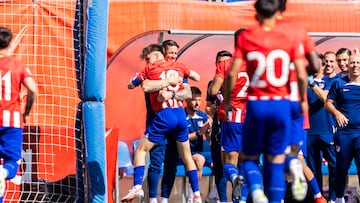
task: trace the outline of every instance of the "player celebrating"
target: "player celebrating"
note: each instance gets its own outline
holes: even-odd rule
[[[280,203],[285,196],[284,163],[285,156],[284,151],[289,142],[289,135],[291,123],[291,114],[289,96],[290,96],[289,71],[290,63],[294,62],[298,80],[301,105],[304,107],[305,92],[307,87],[307,74],[304,66],[303,55],[299,42],[295,41],[284,33],[280,28],[276,27],[276,17],[278,14],[279,2],[276,0],[259,0],[255,2],[256,17],[260,24],[252,27],[240,34],[238,41],[235,47],[234,61],[225,81],[225,91],[224,98],[226,102],[226,108],[230,109],[229,99],[235,83],[237,75],[245,59],[250,80],[250,85],[248,89],[248,100],[244,127],[243,146],[245,175],[248,181],[251,194],[254,203]],[[258,168],[257,161],[261,153],[264,153],[264,166],[263,177]]]
[[[163,162],[164,164],[164,171],[162,183],[172,181],[167,178],[176,172],[176,160],[172,157],[178,157],[178,152],[174,150],[166,150],[165,163],[164,160],[165,149],[170,145],[171,149],[176,148],[176,141],[171,135],[167,135],[167,143],[155,145],[150,151],[150,162],[148,170],[148,175],[147,179],[149,192],[149,199],[150,203],[157,203],[158,180],[162,171]],[[160,52],[165,51],[165,61],[176,61],[179,45],[173,40],[165,40],[162,44],[162,50],[160,46],[149,46],[144,48],[140,57],[146,61],[146,63],[153,63],[158,60],[157,55],[149,54],[152,52]],[[181,82],[177,76],[172,76],[166,79],[160,80],[148,80],[142,81],[136,76],[129,81],[128,88],[133,89],[141,84],[146,91],[157,91],[161,90],[165,87],[171,85]],[[150,124],[155,115],[150,103],[150,93],[145,93],[146,111],[147,109],[146,120],[146,127]],[[183,91],[177,92],[175,96],[177,100],[183,100],[189,95],[186,95],[189,91],[190,86],[186,85]],[[162,91],[158,98],[162,101],[165,101],[172,98],[172,92]],[[191,69],[190,74],[190,79],[196,81],[200,81],[200,75]],[[162,202],[167,202],[168,196],[165,199],[162,195]],[[169,167],[169,165],[174,165],[175,168]]]
[[[28,68],[19,61],[9,55],[10,44],[13,36],[11,31],[7,28],[2,27],[0,30],[0,74],[1,78],[0,95],[0,136],[1,140],[0,153],[0,158],[3,159],[3,165],[0,165],[0,202],[3,202],[5,187],[5,179],[9,179],[14,178],[17,172],[21,158],[23,131],[22,127],[24,122],[27,123],[29,114],[34,102],[35,97],[37,90],[37,86]],[[24,112],[21,117],[20,98],[20,92],[22,83],[28,91],[26,103]]]
[[[249,85],[249,79],[246,70],[246,66],[243,66],[237,74],[236,82],[234,90],[231,94],[230,101],[232,108],[228,114],[227,118],[224,107],[224,103],[220,103],[219,118],[222,122],[221,130],[221,146],[225,153],[223,171],[225,177],[231,182],[233,186],[232,199],[233,201],[241,199],[241,202],[246,202],[247,194],[248,192],[247,187],[243,187],[244,181],[243,179],[244,173],[242,165],[242,157],[241,153],[242,149],[242,145],[243,125],[245,117],[245,113],[247,97],[247,89]],[[232,62],[232,58],[227,56],[227,59],[222,60],[217,64],[215,76],[209,90],[210,95],[216,95],[220,90],[223,84]],[[241,29],[235,32],[235,45],[238,36],[244,29]]]
[[[192,158],[188,138],[188,131],[186,117],[183,107],[182,101],[176,100],[176,92],[183,89],[184,84],[180,83],[175,85],[165,87],[165,90],[172,93],[172,99],[162,102],[158,101],[159,91],[151,92],[150,97],[152,108],[156,113],[155,117],[147,128],[144,137],[141,138],[140,143],[135,153],[134,183],[134,187],[130,189],[129,193],[122,198],[121,202],[126,202],[130,201],[136,197],[144,195],[141,185],[145,167],[145,157],[147,152],[157,143],[163,143],[167,134],[172,133],[176,138],[180,156],[183,159],[192,188],[194,192],[194,203],[201,203],[201,198],[198,185],[198,180],[196,166]],[[148,56],[149,57],[156,55],[158,61],[148,64],[138,77],[140,81],[144,81],[145,79],[154,80],[160,80],[168,78],[174,75],[182,78],[190,76],[190,69],[186,68],[183,64],[176,62],[165,62],[163,53],[159,51],[155,52],[151,52]],[[152,44],[151,47],[156,47],[160,45]],[[191,91],[188,95],[191,97]]]

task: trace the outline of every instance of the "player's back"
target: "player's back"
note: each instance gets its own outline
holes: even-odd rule
[[[154,80],[162,80],[168,78],[173,75],[181,77],[186,78],[190,76],[190,69],[183,64],[179,62],[169,61],[163,62],[165,61],[161,61],[151,64],[147,65],[145,69],[145,74],[147,79]],[[155,112],[159,111],[160,109],[169,108],[176,108],[183,107],[183,102],[175,99],[171,99],[160,103],[157,99],[159,92],[150,92],[150,98],[152,107]],[[178,84],[176,85],[168,86],[163,90],[176,92],[183,89],[183,84]]]
[[[258,99],[262,100],[265,99],[288,99],[290,94],[289,79],[290,63],[298,58],[303,57],[301,50],[299,49],[298,42],[294,42],[289,36],[276,26],[272,28],[260,26],[256,26],[244,31],[239,37],[239,46],[247,65],[247,70],[250,80],[250,86],[248,90],[248,94],[249,100]]]
[[[20,96],[21,84],[28,75],[26,71],[26,68],[24,64],[12,57],[0,57],[0,71],[1,81],[0,98],[0,122],[1,122],[0,126],[11,126],[20,127],[21,120],[19,120],[21,116],[20,101]]]
[[[277,22],[276,26],[277,26],[286,34],[291,38],[296,41],[300,42],[304,50],[305,55],[306,54],[312,52],[310,51],[315,51],[315,46],[314,42],[310,36],[308,34],[307,30],[301,25],[292,21],[287,19],[287,18],[282,17],[278,19],[277,18]]]
[[[241,110],[240,114],[242,114],[242,116],[238,116],[237,117],[241,118],[245,118],[245,113],[247,97],[247,89],[249,85],[249,79],[246,70],[246,64],[244,63],[237,73],[237,76],[233,90],[231,93],[230,98],[230,103],[234,109]],[[216,76],[221,78],[226,79],[226,76],[232,64],[233,59],[226,59],[228,60],[221,61],[217,66],[216,72]],[[225,121],[226,121],[224,108],[224,104],[222,103],[221,103],[219,109],[219,114],[218,116],[220,120]],[[242,119],[241,120],[236,122],[243,122],[244,120]],[[236,121],[231,119],[231,121]],[[234,111],[233,113],[237,114]],[[233,116],[235,117],[237,116],[235,115]]]
[[[246,66],[245,63],[244,63],[238,72],[236,82],[233,90],[230,97],[230,102],[235,102],[246,101],[247,99],[247,88],[249,85],[248,78],[246,70]],[[217,65],[216,76],[226,79],[226,76],[232,64],[233,59],[229,59],[222,61]]]

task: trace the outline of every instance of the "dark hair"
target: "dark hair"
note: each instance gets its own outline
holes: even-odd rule
[[[349,56],[351,56],[351,50],[347,48],[341,48],[337,50],[336,55],[337,56],[341,54],[345,54],[345,53]]]
[[[4,49],[8,47],[12,39],[13,35],[10,29],[9,29],[5,27],[0,27],[0,49]]]
[[[278,0],[257,0],[254,6],[258,15],[260,15],[265,18],[269,18],[273,16],[279,9],[279,4]]]
[[[199,88],[195,86],[191,86],[191,89],[192,95],[201,95],[201,90]]]
[[[284,12],[286,10],[286,6],[287,0],[278,0],[279,4],[279,10],[280,12]]]
[[[238,29],[236,32],[235,30],[234,37],[234,46],[235,44],[235,47],[238,42],[238,36],[244,31],[246,30],[243,28]]]
[[[320,53],[317,53],[318,56],[321,61],[322,66],[324,66],[326,63],[324,55]]]
[[[222,51],[217,52],[215,64],[217,64],[218,61],[220,57],[229,56],[227,57],[232,57],[232,56],[231,52],[224,50],[220,50]]]
[[[152,52],[157,51],[162,52],[160,53],[164,54],[164,50],[162,46],[158,44],[151,44],[147,46],[148,47],[143,48],[141,55],[140,53],[140,58],[143,59],[147,60],[146,59],[147,55]]]
[[[177,48],[181,47],[177,44],[177,42],[173,40],[166,40],[162,42],[162,45],[165,50],[167,50],[167,47],[170,46],[176,46]]]

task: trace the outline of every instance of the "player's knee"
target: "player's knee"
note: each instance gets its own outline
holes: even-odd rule
[[[193,158],[196,165],[198,169],[202,168],[204,166],[205,162],[205,157],[199,154],[196,154],[196,157],[194,154]]]

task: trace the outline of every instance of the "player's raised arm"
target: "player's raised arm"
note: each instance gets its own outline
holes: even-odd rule
[[[230,60],[232,58],[232,54],[229,51],[223,50],[217,53],[215,65],[216,65],[216,69],[214,78],[208,89],[208,93],[210,96],[214,96],[218,94],[219,94],[220,91],[222,86],[223,86],[224,80],[226,76],[227,68],[228,68],[226,63],[227,63],[231,62],[227,60]]]
[[[317,53],[318,57],[320,68],[319,72],[314,74],[315,75],[309,75],[308,77],[308,81],[309,87],[313,90],[315,94],[320,100],[320,101],[325,103],[328,93],[329,88],[330,88],[328,84],[321,88],[316,84],[315,80],[320,81],[318,80],[322,80],[323,76],[323,72],[325,64],[325,60],[323,55],[322,54],[318,54]]]
[[[224,82],[224,78],[219,77],[215,76],[210,86],[209,87],[208,92],[210,96],[214,96],[218,94]]]

